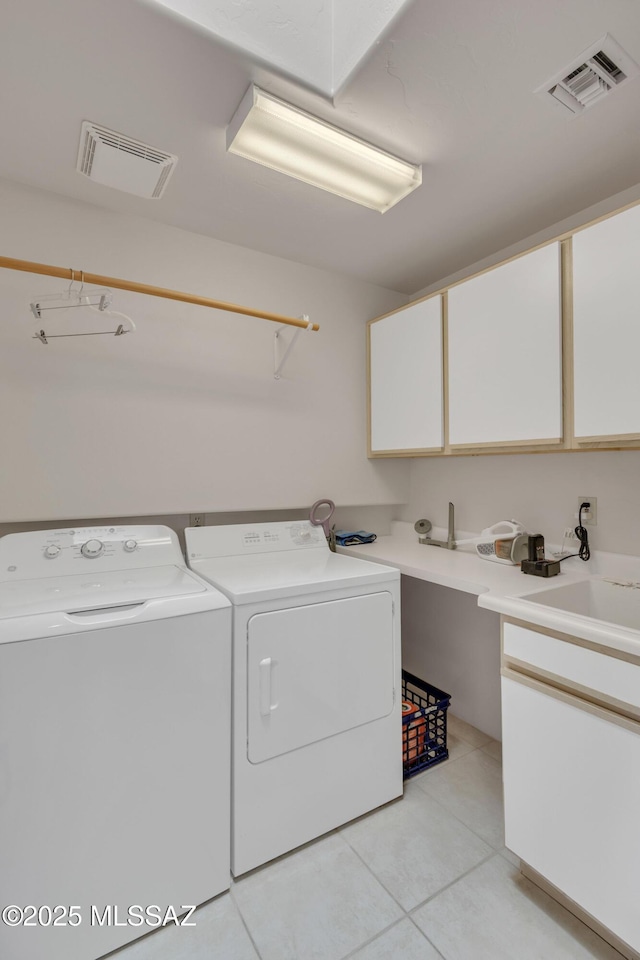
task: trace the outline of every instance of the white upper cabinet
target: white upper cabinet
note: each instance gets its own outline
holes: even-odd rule
[[[442,298],[438,295],[369,324],[370,374],[370,450],[371,454],[393,452],[404,453],[427,450],[438,450],[443,448],[442,354]]]
[[[577,439],[635,438],[640,435],[640,244],[640,206],[636,206],[575,234],[573,238],[573,263],[574,389],[575,435]]]
[[[562,438],[562,339],[559,243],[552,243],[453,287],[448,293],[449,437],[451,446],[471,446],[491,444],[558,444]]]

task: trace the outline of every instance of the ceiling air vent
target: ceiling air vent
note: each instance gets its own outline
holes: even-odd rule
[[[600,100],[626,81],[636,76],[640,71],[638,64],[608,34],[579,57],[572,64],[553,79],[540,87],[535,92],[549,94],[574,114],[578,114]]]
[[[77,165],[77,170],[96,182],[130,193],[147,198],[158,199],[163,193],[179,158],[173,155],[94,123],[84,121],[82,126]]]

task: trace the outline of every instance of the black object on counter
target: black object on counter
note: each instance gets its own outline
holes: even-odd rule
[[[560,571],[560,561],[556,560],[548,560],[544,558],[544,538],[542,534],[528,535],[528,559],[521,561],[521,571],[526,574],[544,577],[549,577],[557,575]]]
[[[521,569],[523,573],[543,577],[549,577],[557,575],[560,571],[560,561],[556,560],[523,560],[521,564]]]
[[[544,549],[545,551],[544,536],[541,534],[536,534],[534,535],[529,535],[528,542],[528,560],[531,562],[540,561],[544,560]]]

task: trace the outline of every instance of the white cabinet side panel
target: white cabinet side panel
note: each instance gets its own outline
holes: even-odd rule
[[[512,851],[629,945],[640,949],[640,912],[637,905],[640,886],[640,832],[637,827],[640,804],[640,734],[503,676],[502,680],[503,736],[503,772],[505,796],[505,843]]]
[[[559,244],[553,243],[452,288],[448,295],[449,376],[449,424],[451,445],[561,438],[562,431],[560,253]]]
[[[574,379],[575,433],[577,437],[609,435],[640,432],[640,379],[638,375],[638,358],[640,354],[640,289],[638,285],[638,266],[640,262],[640,205],[577,233],[573,239],[574,341],[575,372]]]
[[[371,446],[373,451],[433,448],[443,446],[441,296],[436,296],[370,325]]]

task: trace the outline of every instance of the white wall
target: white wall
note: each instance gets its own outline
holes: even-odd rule
[[[605,199],[561,221],[556,222],[539,232],[523,239],[517,243],[496,252],[472,264],[461,270],[425,287],[411,296],[411,300],[419,299],[499,263],[508,258],[527,251],[533,247],[572,231],[583,225],[617,210],[624,206],[640,200],[640,182],[633,187]]]
[[[638,555],[640,551],[640,512],[637,507],[640,484],[640,451],[599,451],[593,452],[467,457],[413,461],[411,468],[409,502],[402,510],[402,519],[409,520],[427,517],[436,525],[446,527],[448,500],[454,501],[456,529],[476,532],[502,519],[518,519],[532,532],[542,533],[550,543],[561,543],[563,527],[576,525],[577,498],[585,495],[597,497],[597,525],[589,528],[590,545],[595,549]]]
[[[65,289],[65,281],[0,269],[0,399],[1,421],[0,522],[297,508],[326,495],[342,506],[406,502],[408,466],[403,462],[368,462],[366,450],[365,321],[401,304],[406,298],[384,289],[141,219],[114,213],[0,180],[0,251],[3,255],[140,281],[293,316],[307,313],[322,326],[319,333],[302,332],[280,381],[273,380],[274,323],[114,290],[114,307],[134,317],[139,331],[134,335],[53,340],[46,347],[30,337],[37,325],[28,308],[33,296]]]
[[[402,625],[402,654],[403,668],[451,695],[451,712],[495,739],[501,740],[500,677],[500,616],[496,613],[477,607],[477,596],[403,575],[401,581]]]
[[[547,541],[559,543],[564,526],[575,525],[576,500],[581,495],[597,496],[598,521],[596,527],[590,529],[590,541],[596,549],[640,555],[640,512],[637,505],[640,488],[640,451],[599,451],[570,453],[437,458],[411,460],[409,504],[401,511],[401,519],[410,520],[426,517],[441,526],[446,526],[448,500],[456,505],[456,525],[459,529],[478,531],[500,519],[517,518],[533,531],[543,533]],[[422,290],[418,296],[423,296],[603,215],[640,198],[639,185],[604,201],[527,239]],[[525,368],[523,372],[523,389],[534,379]]]

